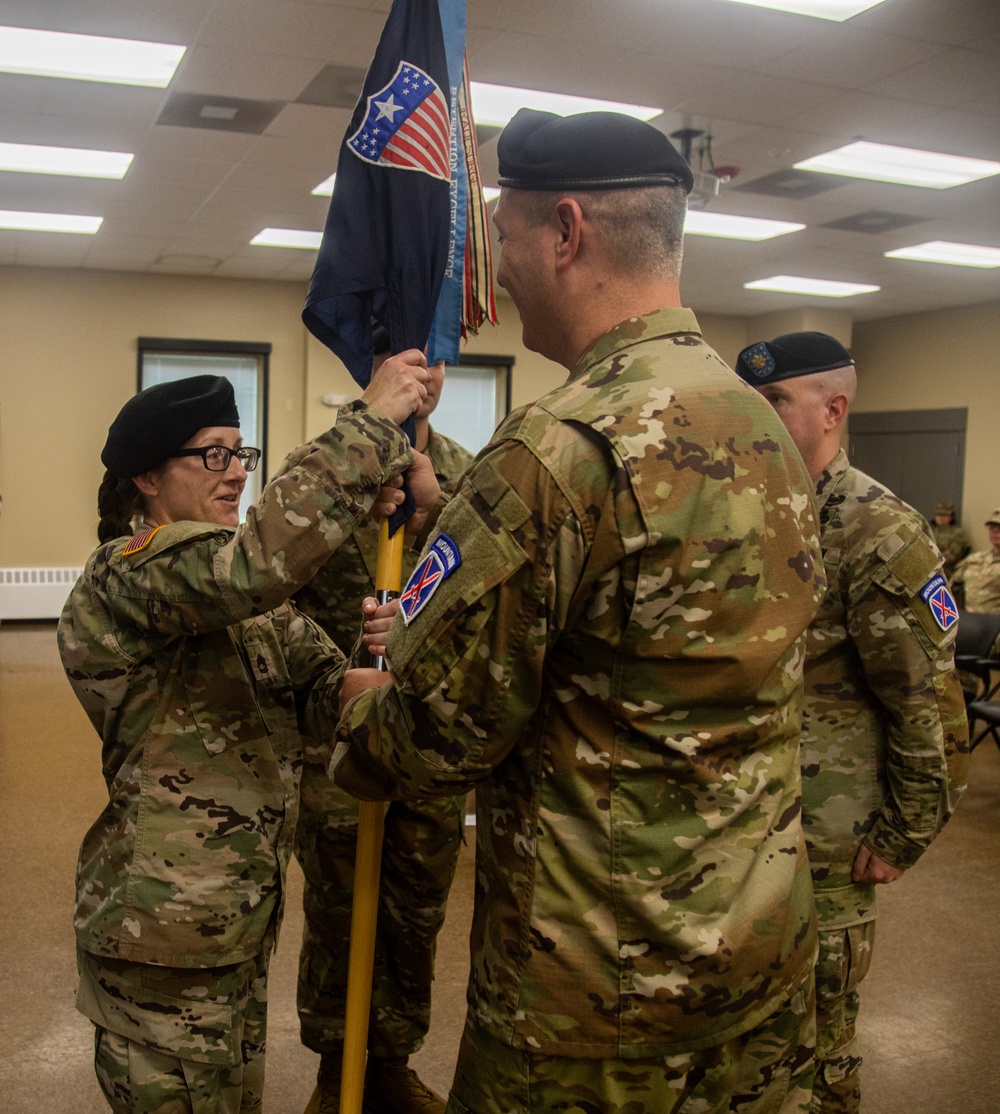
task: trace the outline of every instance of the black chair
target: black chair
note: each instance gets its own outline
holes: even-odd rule
[[[988,614],[962,611],[959,618],[955,650],[955,666],[965,674],[962,685],[969,722],[970,738],[970,749],[974,749],[986,736],[991,736],[1000,749],[1000,704],[994,698],[1000,688],[1000,660],[994,656],[997,643],[1000,638],[1000,614]],[[998,673],[998,680],[993,680],[994,673]],[[980,722],[982,726],[977,732],[976,727]]]

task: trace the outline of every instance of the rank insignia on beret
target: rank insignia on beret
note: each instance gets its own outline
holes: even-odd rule
[[[447,535],[440,533],[432,544],[426,557],[420,562],[411,575],[400,597],[400,604],[405,624],[409,624],[426,605],[439,586],[462,562],[457,544]]]
[[[145,549],[151,542],[154,536],[162,526],[155,527],[141,531],[133,536],[122,551],[122,557],[130,556]]]
[[[935,621],[941,629],[946,631],[958,621],[959,614],[957,606],[944,577],[939,574],[934,577],[921,589],[920,594],[923,600],[928,603]]]
[[[764,378],[775,371],[775,361],[765,342],[760,342],[747,349],[743,355],[744,361],[756,377]]]

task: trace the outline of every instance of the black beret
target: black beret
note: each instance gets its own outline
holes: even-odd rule
[[[202,428],[218,426],[239,427],[239,417],[232,384],[223,376],[202,375],[154,385],[134,395],[122,408],[109,429],[107,440],[101,454],[102,462],[111,474],[120,478],[127,478],[142,474],[160,465]]]
[[[760,342],[743,349],[738,356],[735,370],[747,382],[754,386],[854,365],[847,350],[834,338],[824,333],[807,331],[780,335],[770,342]]]
[[[523,108],[508,123],[498,139],[499,181],[500,187],[534,190],[598,190],[680,185],[687,194],[694,184],[690,166],[664,134],[646,122],[619,113],[598,111],[563,117],[547,112]]]

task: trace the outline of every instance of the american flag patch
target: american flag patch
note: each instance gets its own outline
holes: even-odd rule
[[[132,555],[148,547],[153,537],[162,527],[157,525],[156,527],[141,531],[133,536],[121,553],[123,557]]]
[[[451,128],[446,99],[437,83],[423,70],[409,62],[401,61],[390,84],[368,98],[368,109],[363,123],[347,141],[347,146],[361,159],[373,164],[419,171],[449,182],[451,178],[450,153]]]

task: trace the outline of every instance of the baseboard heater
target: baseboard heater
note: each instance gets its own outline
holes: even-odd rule
[[[33,568],[0,568],[0,621],[57,619],[72,587],[82,572],[82,568],[58,567],[37,567]]]

